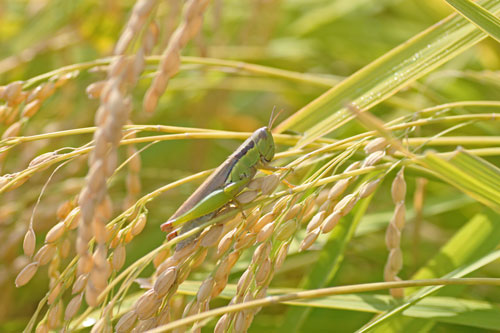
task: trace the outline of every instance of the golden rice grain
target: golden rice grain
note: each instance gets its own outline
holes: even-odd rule
[[[290,243],[285,243],[281,245],[277,253],[275,261],[275,269],[279,269],[281,267],[285,260],[288,253],[288,248],[289,250]]]
[[[67,238],[65,239],[64,239],[60,246],[60,253],[62,259],[67,258],[70,252],[71,248],[71,241]]]
[[[177,280],[177,284],[180,284],[184,282],[188,277],[191,271],[189,266],[181,266],[178,275]]]
[[[256,235],[253,233],[245,233],[239,237],[234,245],[234,249],[236,250],[240,250],[248,247],[254,244],[256,239]]]
[[[37,327],[35,331],[35,333],[49,333],[49,328],[46,322],[40,322]]]
[[[136,302],[135,307],[135,311],[137,315],[140,320],[145,320],[149,318],[154,315],[154,314],[158,309],[161,303],[161,301],[156,293],[154,289],[150,289],[143,294]]]
[[[261,190],[263,181],[264,181],[264,177],[256,177],[249,182],[246,187],[249,189],[254,190]]]
[[[249,267],[247,268],[243,274],[241,276],[237,284],[236,293],[240,295],[244,293],[248,288],[252,280],[253,274]]]
[[[208,253],[208,249],[207,248],[203,248],[196,253],[192,261],[190,266],[192,270],[193,269],[196,268],[202,265],[205,261],[206,257]]]
[[[169,257],[170,253],[169,249],[164,249],[157,253],[153,259],[153,264],[155,268],[157,268]]]
[[[64,220],[65,225],[68,230],[73,230],[77,228],[80,220],[80,212],[79,208],[74,208],[66,217]]]
[[[38,110],[39,110],[41,105],[41,101],[37,99],[30,102],[24,107],[22,113],[21,112],[21,117],[26,117],[28,118],[34,116]]]
[[[201,303],[202,302],[206,300],[211,294],[214,286],[214,278],[210,277],[203,281],[198,290],[198,292],[196,296],[197,301]]]
[[[235,250],[230,253],[227,258],[228,264],[229,269],[231,269],[235,264],[239,258],[241,254],[241,251],[239,251]]]
[[[329,193],[330,189],[326,188],[322,190],[317,195],[316,197],[314,194],[309,196],[306,200],[310,199],[314,200],[315,204],[319,206],[321,206],[328,198]]]
[[[370,141],[364,148],[364,150],[366,154],[370,154],[376,151],[383,150],[387,145],[387,140],[381,136]]]
[[[197,242],[193,242],[188,245],[184,247],[180,250],[176,250],[173,255],[172,257],[173,259],[179,261],[177,262],[181,262],[192,254],[198,248],[198,244]]]
[[[168,259],[158,266],[157,270],[157,274],[160,274],[169,268],[172,267],[176,266],[178,263],[178,261],[172,257],[169,257]]]
[[[130,331],[133,327],[138,317],[134,310],[131,310],[123,315],[118,322],[115,327],[116,332],[119,333],[125,333],[130,332]]]
[[[57,283],[50,291],[47,300],[47,304],[51,305],[52,304],[53,304],[56,299],[59,295],[61,291],[62,287],[62,283]]]
[[[264,258],[269,256],[272,246],[271,247],[271,242],[267,242],[260,244],[256,249],[252,257],[252,263],[256,264],[258,263]]]
[[[40,92],[38,96],[41,100],[43,100],[51,96],[52,96],[55,91],[55,86],[54,82],[47,82],[47,83],[43,85]]]
[[[326,215],[330,214],[333,209],[338,202],[338,200],[326,200],[318,209],[318,211],[323,211],[327,214]]]
[[[107,281],[111,273],[109,269],[105,268],[99,267],[94,266],[90,273],[89,274],[89,280],[95,288],[99,291],[104,290],[107,286]]]
[[[85,289],[85,299],[88,305],[92,307],[97,307],[95,306],[99,305],[98,298],[100,291],[94,286],[93,285],[91,280],[89,279],[86,284]]]
[[[285,222],[280,225],[276,233],[276,239],[279,241],[284,241],[290,238],[295,232],[297,228],[297,221],[294,219]]]
[[[156,293],[159,298],[164,297],[170,289],[174,282],[176,278],[177,274],[177,268],[175,267],[170,267],[161,274],[159,275],[154,284],[153,289]]]
[[[55,254],[56,250],[56,246],[53,244],[45,244],[45,245],[41,247],[35,255],[34,260],[37,261],[42,266],[48,263],[52,259]]]
[[[235,232],[236,234],[236,229],[234,229],[226,234],[220,241],[218,245],[217,252],[217,256],[220,256],[227,251],[232,243]]]
[[[231,268],[228,265],[228,261],[226,257],[219,265],[215,273],[214,278],[217,284],[219,281],[226,280],[229,274]]]
[[[63,235],[65,231],[65,226],[64,222],[59,222],[51,228],[47,234],[45,239],[46,243],[53,243],[59,240]]]
[[[141,160],[140,155],[135,152],[137,151],[134,151],[129,161],[129,168],[131,172],[138,173],[141,171]],[[131,146],[130,146],[128,147],[133,147]]]
[[[400,202],[396,204],[395,210],[391,222],[393,224],[400,230],[402,230],[405,224],[405,211],[406,213],[404,201],[400,201]]]
[[[254,233],[258,233],[263,227],[271,222],[275,219],[275,217],[274,213],[270,212],[260,218],[257,222],[252,228],[252,230]]]
[[[388,258],[388,262],[392,271],[397,272],[401,270],[403,263],[403,259],[401,250],[398,246],[398,248],[394,248],[390,250],[389,256]]]
[[[396,272],[393,271],[389,262],[387,262],[384,267],[384,281],[389,282],[389,281],[393,281],[395,280]]]
[[[350,184],[350,180],[348,179],[342,179],[338,181],[334,184],[334,185],[329,192],[328,196],[328,200],[332,201],[336,199],[342,195]]]
[[[258,208],[252,210],[245,220],[245,226],[247,229],[251,229],[255,224],[257,222],[261,215],[261,210]]]
[[[88,255],[83,255],[85,256],[81,256],[78,260],[78,270],[79,274],[85,274],[90,272],[93,266],[93,260],[92,256]]]
[[[160,311],[160,312],[156,317],[158,326],[164,325],[170,322],[171,321],[171,317],[169,309],[169,307],[165,307],[164,309]]]
[[[110,333],[112,332],[112,328],[110,326],[108,322],[108,319],[104,317],[102,317],[94,324],[90,332],[91,333]]]
[[[214,329],[214,333],[221,333],[225,332],[228,327],[229,322],[228,319],[229,318],[228,314],[225,314],[218,320]]]
[[[363,162],[362,166],[365,167],[373,166],[374,165],[378,163],[385,155],[385,151],[375,151],[367,156]]]
[[[264,195],[268,195],[273,192],[278,186],[280,182],[280,177],[276,174],[273,174],[263,177],[263,181],[261,189],[262,194]]]
[[[188,303],[184,309],[182,317],[184,318],[190,316],[197,314],[200,310],[200,303],[196,302],[194,301],[196,300],[192,300],[192,301]]]
[[[34,230],[30,227],[26,233],[24,238],[23,245],[23,250],[25,255],[29,257],[33,255],[35,249],[36,243],[36,236]]]
[[[42,88],[41,86],[38,86],[36,87],[30,91],[26,100],[28,103],[35,100],[36,99],[38,99],[40,92]]]
[[[264,260],[258,269],[255,276],[255,280],[257,284],[257,285],[261,285],[265,282],[269,275],[271,271],[271,262],[269,258],[265,258]]]
[[[391,296],[393,296],[395,298],[400,299],[404,297],[404,288],[392,288],[394,289],[390,289]]]
[[[72,294],[76,294],[82,292],[85,287],[87,282],[88,276],[87,274],[81,274],[83,275],[79,275],[76,280],[73,284],[72,290]]]
[[[156,327],[157,321],[158,320],[154,317],[153,317],[146,320],[140,320],[137,324],[134,330],[137,330],[137,332],[145,332]]]
[[[326,213],[325,211],[318,211],[320,212],[316,213],[308,224],[306,229],[308,233],[309,232],[315,229],[320,226],[323,221],[325,217]]]
[[[388,249],[399,248],[400,244],[401,233],[399,229],[393,224],[391,223],[390,222],[386,231],[385,239],[386,245]]]
[[[81,293],[72,298],[68,304],[66,308],[64,317],[66,321],[68,321],[75,316],[79,309],[83,298],[83,294]]]
[[[10,105],[7,109],[6,113],[5,118],[3,121],[4,125],[8,126],[9,125],[13,124],[16,120],[18,115],[19,107],[20,106],[10,107]]]
[[[241,193],[236,196],[235,201],[241,204],[246,204],[252,202],[259,194],[259,192],[255,190],[248,190]]]
[[[245,332],[246,323],[245,322],[245,315],[243,311],[241,311],[237,313],[234,321],[234,328],[235,332]]]
[[[139,235],[143,230],[146,224],[147,218],[146,220],[146,216],[144,213],[140,215],[139,216],[133,225],[131,231],[132,235],[135,236]]]
[[[301,251],[303,251],[309,248],[315,241],[319,235],[320,231],[320,229],[318,228],[314,230],[307,234],[301,243],[299,249]]]
[[[340,212],[338,211],[334,211],[334,212],[325,218],[324,222],[321,227],[321,232],[323,233],[327,233],[331,231],[337,225],[339,221],[342,216]]]
[[[398,203],[402,201],[404,201],[406,194],[406,183],[404,179],[404,168],[401,168],[401,169],[397,174],[393,181],[391,189],[391,193],[392,197],[394,203]]]
[[[285,206],[291,199],[292,198],[288,195],[286,195],[279,199],[274,205],[271,212],[275,216],[277,216],[282,213],[283,210]]]
[[[394,289],[390,289],[390,291],[391,295],[395,298],[403,298],[404,296],[404,288],[392,288]],[[394,279],[394,281],[402,281],[400,280],[402,279],[397,276],[395,276]]]
[[[333,211],[337,211],[343,216],[347,215],[352,209],[356,203],[357,201],[357,196],[354,194],[349,194],[345,196],[344,196],[335,207]]]
[[[377,179],[363,184],[360,188],[359,193],[359,198],[365,198],[369,196],[376,190],[378,186],[381,181],[381,179]]]
[[[111,261],[113,269],[116,271],[120,270],[123,266],[125,262],[126,256],[126,250],[124,245],[118,245],[113,252],[113,256]]]
[[[7,85],[4,90],[3,94],[3,98],[7,101],[11,101],[16,99],[22,91],[23,82],[21,81],[14,81]]]
[[[35,261],[29,264],[21,270],[21,271],[17,276],[15,282],[16,287],[20,287],[28,283],[33,277],[38,269],[39,263]]]
[[[49,329],[54,329],[59,326],[63,308],[62,301],[59,301],[54,305],[49,308],[47,316],[47,324]]]
[[[100,97],[102,92],[108,81],[106,80],[101,80],[103,81],[98,81],[91,84],[86,88],[86,92],[89,98],[94,99],[96,99]]]
[[[22,126],[20,122],[15,122],[7,128],[4,132],[2,136],[2,139],[6,139],[8,138],[17,136],[19,134],[21,127]]]
[[[58,279],[60,275],[59,268],[59,267],[61,260],[60,256],[55,256],[50,262],[49,266],[48,267],[48,276],[54,279]]]
[[[305,204],[304,209],[304,211],[300,219],[301,223],[305,223],[309,221],[318,210],[318,206],[312,202],[309,205]],[[326,200],[325,202],[322,206],[326,204]]]
[[[4,123],[5,120],[8,116],[10,114],[11,108],[5,105],[0,105],[0,123]]]
[[[275,223],[273,222],[266,225],[261,229],[257,235],[256,240],[258,243],[263,242],[269,239],[274,231]]]
[[[211,297],[212,299],[217,297],[224,289],[227,284],[227,279],[222,279],[224,280],[217,281],[212,291]]]
[[[99,268],[107,266],[108,262],[107,261],[107,255],[108,249],[106,245],[104,244],[97,244],[97,247],[94,253],[93,258],[94,262],[94,266],[101,267]]]
[[[124,232],[125,236],[123,238],[124,243],[128,244],[129,243],[131,242],[134,236],[132,234],[130,229],[126,230],[121,230]]]
[[[216,242],[217,242],[221,235],[223,230],[223,226],[219,224],[220,225],[215,225],[209,228],[207,232],[205,233],[201,239],[200,245],[204,247],[210,247],[214,246]]]
[[[295,204],[288,210],[283,218],[283,220],[290,220],[298,216],[302,211],[304,207],[304,205],[302,204]]]
[[[359,161],[355,161],[357,162],[354,162],[347,167],[344,171],[344,173],[345,173],[359,169],[359,167],[363,164]]]

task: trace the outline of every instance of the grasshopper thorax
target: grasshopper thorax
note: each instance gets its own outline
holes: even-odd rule
[[[254,143],[257,148],[262,162],[269,163],[273,159],[275,152],[274,140],[271,132],[268,127],[263,127],[255,131],[253,135],[252,135]]]

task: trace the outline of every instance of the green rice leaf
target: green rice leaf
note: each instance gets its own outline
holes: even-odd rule
[[[496,247],[500,238],[500,221],[482,214],[478,214],[473,218],[456,233],[453,238],[448,241],[433,258],[412,277],[412,279],[420,279],[435,278],[440,276],[447,277],[462,277],[478,269],[491,262],[500,258],[500,251],[496,251],[492,252]],[[440,290],[442,286],[435,287],[426,287],[418,290],[413,289],[414,293],[407,301],[388,312],[377,318],[363,327],[360,332],[376,329],[377,332],[395,332],[399,330],[405,330],[414,327],[412,320],[402,317],[401,313],[426,297]],[[408,289],[407,292],[411,293],[412,289]]]
[[[497,212],[500,212],[500,170],[496,167],[480,157],[475,157],[462,149],[460,149],[453,153],[451,158],[447,160],[432,153],[428,153],[422,161],[425,165],[437,174],[444,180],[453,186],[459,189],[466,194],[491,208]]]
[[[277,127],[275,132],[282,132],[289,129],[305,132],[304,138],[297,145],[303,146],[331,132],[352,119],[352,115],[345,107],[346,102],[353,103],[363,110],[373,107],[439,66],[458,55],[486,37],[488,35],[460,15],[452,15],[445,19],[392,50],[355,73],[308,104]],[[500,2],[491,0],[478,2],[485,8],[495,14],[500,13]]]
[[[454,8],[462,15],[476,25],[485,32],[495,39],[500,42],[500,21],[497,17],[487,10],[478,4],[469,0],[446,0],[448,4],[449,4]]]

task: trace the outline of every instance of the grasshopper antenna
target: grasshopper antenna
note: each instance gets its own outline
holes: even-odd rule
[[[271,130],[273,125],[275,121],[280,115],[284,110],[282,109],[275,115],[276,106],[274,106],[272,111],[268,126],[269,130]]]

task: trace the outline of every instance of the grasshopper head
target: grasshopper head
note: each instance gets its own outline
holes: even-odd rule
[[[275,153],[274,140],[271,132],[268,127],[263,127],[256,131],[256,138],[255,142],[258,149],[261,161],[268,163],[273,159]]]

